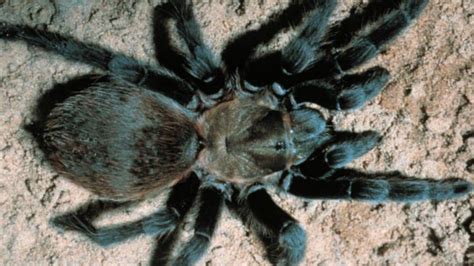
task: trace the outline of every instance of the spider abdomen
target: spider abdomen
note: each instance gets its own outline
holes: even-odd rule
[[[44,140],[49,152],[49,158],[56,169],[80,185],[104,197],[118,199],[135,199],[173,184],[188,173],[196,158],[199,147],[199,141],[192,122],[192,114],[170,99],[157,93],[130,85],[100,85],[83,90],[79,94],[72,96],[52,110],[46,122]]]

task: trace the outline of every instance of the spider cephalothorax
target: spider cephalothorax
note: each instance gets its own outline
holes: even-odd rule
[[[125,55],[54,33],[25,26],[0,23],[0,39],[19,40],[60,54],[68,59],[88,63],[100,69],[102,74],[88,75],[57,86],[43,96],[38,105],[38,121],[26,127],[35,136],[55,170],[102,198],[78,210],[55,218],[51,222],[60,228],[78,231],[100,245],[106,246],[142,234],[157,237],[157,247],[152,258],[152,264],[172,262],[178,265],[194,263],[204,254],[211,239],[224,204],[256,233],[265,245],[271,262],[278,264],[297,264],[303,258],[306,242],[305,232],[293,218],[274,203],[265,188],[270,185],[296,196],[313,199],[352,199],[378,202],[391,200],[395,201],[444,200],[467,195],[472,189],[472,183],[461,179],[447,179],[443,181],[405,177],[398,174],[377,173],[369,174],[344,168],[350,162],[372,149],[382,139],[377,133],[370,131],[356,133],[334,131],[322,114],[305,103],[314,103],[331,110],[352,110],[360,107],[379,93],[389,80],[388,71],[380,67],[373,67],[354,74],[354,69],[374,57],[419,15],[428,0],[370,1],[366,6],[341,21],[328,25],[331,14],[336,4],[335,0],[292,1],[288,7],[259,28],[242,34],[227,44],[219,62],[204,44],[189,0],[175,0],[156,6],[153,19],[153,35],[159,66],[149,66]],[[97,228],[93,222],[101,212],[122,207],[168,189],[170,193],[165,206],[155,213],[132,223]],[[299,34],[280,50],[263,54],[256,53],[258,47],[267,43],[280,31],[294,25],[300,25]],[[192,207],[197,209],[192,238],[174,254],[175,239],[179,234],[181,224]]]
[[[321,115],[316,110],[305,108],[289,112],[277,101],[276,97],[270,94],[247,97],[242,97],[222,103],[207,111],[202,116],[199,124],[200,132],[207,144],[203,152],[200,162],[203,167],[213,175],[232,182],[260,182],[262,178],[288,169],[292,166],[305,160],[325,138],[325,122]]]

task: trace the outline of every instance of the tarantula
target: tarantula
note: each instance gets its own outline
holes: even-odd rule
[[[93,44],[83,42],[42,29],[4,23],[0,23],[0,39],[19,40],[61,55],[70,60],[87,63],[102,70],[102,74],[90,74],[57,86],[42,97],[38,104],[38,120],[26,127],[36,138],[54,169],[74,182],[97,194],[101,199],[89,203],[75,211],[53,218],[52,224],[62,229],[78,231],[100,246],[107,246],[143,234],[155,237],[157,242],[151,264],[171,263],[178,265],[193,264],[206,252],[224,204],[254,232],[266,247],[269,260],[276,264],[297,264],[303,259],[306,242],[305,232],[296,220],[274,203],[265,188],[271,186],[302,198],[360,200],[376,202],[393,201],[445,200],[466,195],[472,190],[472,183],[461,179],[421,180],[396,174],[380,173],[369,174],[345,168],[348,163],[370,151],[382,138],[374,131],[356,133],[335,131],[321,113],[305,104],[314,103],[331,110],[355,110],[379,94],[389,79],[388,71],[378,66],[355,74],[350,72],[374,57],[415,19],[427,4],[428,0],[373,0],[341,21],[328,23],[336,4],[335,0],[292,1],[289,6],[257,29],[243,33],[230,41],[224,48],[219,62],[204,43],[189,0],[175,0],[158,5],[153,12],[153,39],[159,64],[152,66]],[[95,226],[93,222],[102,213],[127,206],[170,188],[166,206],[151,215],[130,223],[104,227]],[[278,32],[295,25],[300,25],[299,34],[280,50],[262,54],[257,52],[257,48],[268,43]],[[191,209],[195,210],[194,234],[182,248],[174,248],[181,224]]]

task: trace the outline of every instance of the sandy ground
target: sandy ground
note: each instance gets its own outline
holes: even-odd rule
[[[434,178],[461,177],[470,180],[474,178],[474,86],[473,64],[474,2],[466,0],[447,1],[433,0],[418,21],[386,51],[370,63],[385,66],[392,74],[392,80],[383,93],[364,108],[354,113],[331,114],[338,128],[357,131],[376,129],[384,135],[384,141],[374,150],[351,165],[369,171],[386,171],[399,170],[407,175]],[[67,62],[62,58],[22,44],[0,41],[0,265],[48,264],[61,265],[142,265],[147,263],[153,244],[152,239],[144,237],[105,249],[96,246],[80,235],[68,232],[61,234],[48,225],[48,218],[80,205],[95,196],[54,173],[31,137],[21,127],[32,118],[32,108],[40,95],[56,84],[95,70],[83,64]],[[308,232],[308,245],[304,265],[405,265],[409,264],[438,265],[468,263],[470,231],[474,198],[437,203],[395,204],[372,205],[367,203],[332,201],[305,201],[284,195],[273,195],[275,200],[301,222]],[[50,0],[30,1],[0,0],[0,20],[31,25],[47,24],[49,29],[112,48],[144,60],[153,60],[150,30],[150,18],[153,1],[124,1]],[[215,52],[219,51],[227,39],[244,30],[255,27],[275,11],[286,7],[284,2],[265,0],[253,1],[209,0],[196,2],[196,12],[207,40]],[[199,265],[267,265],[263,250],[256,239],[235,219],[225,211],[207,255],[200,261]],[[126,221],[154,210],[159,203],[151,199],[139,208],[104,218],[103,224]],[[344,16],[351,6],[360,6],[365,0],[341,1],[336,17]],[[185,229],[187,235],[191,232],[188,224]],[[288,39],[283,36],[278,41]]]

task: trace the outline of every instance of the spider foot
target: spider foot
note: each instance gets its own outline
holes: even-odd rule
[[[274,262],[278,265],[296,265],[303,259],[305,251],[306,243],[306,234],[299,224],[291,222],[283,228],[282,232],[278,238],[280,248],[275,252],[278,252],[276,261]]]
[[[96,231],[95,230],[95,229],[90,222],[80,218],[76,214],[72,213],[68,213],[68,214],[58,216],[53,218],[49,220],[49,224],[60,232],[63,233],[66,231],[90,232]]]
[[[438,188],[431,191],[431,197],[437,200],[446,200],[448,199],[462,197],[472,192],[474,188],[473,183],[462,179],[453,178],[455,179],[448,179],[441,183]]]
[[[359,134],[354,134],[341,141],[331,145],[325,153],[325,160],[328,166],[332,168],[340,168],[344,166],[355,159],[360,157],[365,154],[372,149],[379,143],[381,139],[380,135],[376,132],[371,131],[367,131]]]
[[[374,67],[365,72],[357,74],[344,76],[338,85],[341,91],[336,97],[336,110],[352,110],[360,108],[366,103],[378,95],[388,82],[390,75],[388,71],[380,67]]]
[[[116,243],[121,242],[127,239],[140,233],[130,227],[114,227],[99,229],[96,228],[88,221],[79,217],[75,214],[68,214],[56,217],[55,217],[50,220],[50,224],[57,229],[62,233],[66,231],[74,231],[86,236],[90,240],[96,244],[102,247],[108,247]]]
[[[191,238],[189,242],[185,244],[184,248],[181,251],[179,256],[175,260],[171,265],[193,265],[201,258],[208,248],[210,244],[210,237],[203,234],[196,234]]]

